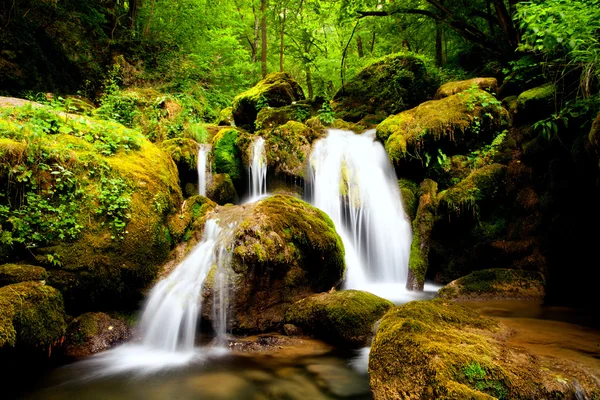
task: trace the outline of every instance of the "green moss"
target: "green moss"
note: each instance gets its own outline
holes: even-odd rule
[[[288,106],[272,108],[274,107],[267,107],[263,108],[258,112],[255,124],[256,129],[271,129],[285,124],[290,121],[295,121],[303,123],[311,116],[312,110],[309,104],[293,104]]]
[[[6,264],[4,265],[0,265],[0,286],[1,286],[28,281],[39,281],[47,279],[47,274],[45,269],[37,266],[20,264]]]
[[[301,300],[291,305],[286,313],[285,322],[300,327],[303,331],[337,344],[342,343],[348,345],[361,346],[366,344],[373,331],[373,326],[393,304],[386,300],[367,292],[354,290],[347,290],[314,295]]]
[[[184,164],[189,168],[195,170],[197,165],[198,143],[192,139],[182,138],[176,138],[167,140],[161,143],[161,147],[166,153],[170,155],[174,162]]]
[[[267,160],[269,170],[274,172],[279,175],[304,178],[307,168],[310,151],[310,143],[317,137],[317,133],[305,125],[295,121],[291,121],[283,125],[271,130],[264,134]]]
[[[19,346],[33,348],[37,346],[50,346],[59,341],[64,334],[66,327],[63,300],[59,291],[40,282],[24,282],[5,286],[0,289],[0,348],[7,346],[12,347]]]
[[[244,175],[241,160],[241,153],[237,144],[239,134],[238,130],[232,128],[222,130],[214,137],[212,155],[213,153],[214,169],[214,173],[223,173],[228,174],[233,181],[240,181]]]
[[[188,241],[191,236],[191,230],[196,221],[202,220],[205,215],[217,205],[214,202],[205,197],[196,195],[189,198],[184,202],[184,207],[176,213],[171,215],[168,217],[167,226],[173,241],[178,242],[181,240]]]
[[[393,54],[374,61],[349,80],[334,96],[332,104],[337,117],[347,121],[357,122],[369,114],[393,114],[414,107],[425,100],[433,94],[438,84],[437,78],[433,75],[423,59],[415,55]]]
[[[238,196],[232,181],[228,174],[212,174],[212,181],[207,189],[207,196],[212,200],[218,204],[222,205],[235,202]]]
[[[410,180],[406,179],[400,179],[398,183],[401,193],[403,204],[404,209],[406,213],[409,217],[412,222],[416,216],[418,204],[418,188],[417,184]]]
[[[556,85],[549,83],[526,91],[518,95],[517,104],[517,108],[519,119],[524,120],[536,121],[550,115],[554,111],[555,105]]]
[[[343,120],[337,117],[331,125],[332,128],[343,130],[350,131],[357,133],[361,133],[367,128],[359,123],[348,122]]]
[[[498,83],[496,78],[475,78],[467,80],[448,82],[441,86],[437,91],[435,97],[437,99],[443,98],[462,92],[469,90],[473,87],[493,93],[498,93]]]
[[[489,298],[498,298],[543,299],[545,291],[545,278],[538,272],[507,269],[487,269],[473,272],[450,283],[439,291],[439,296],[443,298],[450,299]]]
[[[220,111],[216,124],[220,126],[233,126],[234,124],[233,113],[233,109],[232,107],[228,107],[223,109]]]
[[[493,164],[481,168],[474,171],[461,182],[446,190],[440,193],[440,204],[445,206],[449,210],[457,213],[465,209],[471,209],[476,210],[477,204],[482,201],[495,198],[500,192],[504,185],[503,184],[506,174],[507,167],[500,164]]]
[[[440,100],[428,101],[415,108],[389,117],[377,126],[377,135],[385,144],[385,148],[393,162],[398,163],[403,160],[420,159],[425,165],[426,153],[432,158],[441,149],[446,155],[453,155],[465,151],[473,150],[487,141],[491,141],[497,132],[503,129],[508,121],[508,115],[491,94],[478,89],[474,89],[444,98]]]
[[[233,115],[236,125],[253,132],[255,128],[255,122],[257,115],[261,108],[266,106],[273,107],[281,107],[289,105],[296,101],[305,99],[301,86],[287,73],[280,72],[269,74],[252,88],[236,96],[233,101]]]

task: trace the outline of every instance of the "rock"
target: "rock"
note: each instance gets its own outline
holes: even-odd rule
[[[0,179],[13,188],[0,198],[0,207],[7,207],[7,211],[0,213],[2,243],[12,243],[12,248],[6,257],[8,262],[20,261],[26,245],[34,255],[37,263],[48,270],[48,284],[62,291],[68,311],[75,314],[92,309],[123,308],[136,304],[141,299],[141,292],[156,276],[159,265],[168,259],[172,239],[166,227],[167,216],[180,207],[182,200],[176,167],[171,158],[137,131],[128,129],[117,123],[58,113],[48,107],[40,106],[34,108],[22,107],[0,109],[0,125],[6,127],[0,145],[1,157],[10,168],[0,169]],[[9,170],[17,167],[29,178],[19,183]],[[35,158],[23,157],[19,150],[25,145],[35,154]],[[52,130],[46,134],[36,134],[41,120]],[[40,215],[33,220],[26,218],[33,215]]]
[[[72,95],[66,96],[65,107],[67,112],[79,114],[84,115],[92,115],[96,108],[93,102],[86,98],[78,95]]]
[[[440,152],[448,156],[467,153],[480,148],[483,144],[490,143],[496,135],[506,127],[508,122],[508,113],[492,95],[484,91],[477,89],[460,93],[438,100],[428,101],[415,108],[389,117],[377,126],[377,137],[385,143],[385,147],[391,159],[396,165],[409,163],[412,159],[419,163],[421,168],[427,165],[428,158],[434,160]]]
[[[233,182],[240,182],[243,176],[245,177],[243,166],[241,160],[241,153],[237,144],[240,134],[238,130],[234,128],[229,128],[220,131],[214,138],[212,143],[213,165],[214,165],[213,172],[217,174],[228,174]]]
[[[236,96],[233,101],[233,115],[236,125],[250,131],[254,131],[256,117],[261,108],[266,107],[283,107],[305,98],[302,88],[292,77],[289,73],[278,72],[280,73],[272,73],[267,76],[251,89]]]
[[[317,383],[322,387],[338,397],[345,398],[366,395],[370,393],[368,376],[364,375],[360,375],[351,369],[345,363],[338,359],[330,359],[322,358],[313,363],[306,366],[307,371],[316,376]]]
[[[527,121],[531,122],[535,122],[549,116],[555,109],[555,105],[556,85],[550,83],[525,91],[518,96],[517,103],[518,118],[519,122]]]
[[[284,333],[289,336],[300,336],[304,335],[304,332],[294,324],[284,324],[283,327]]]
[[[363,69],[355,76],[350,79],[333,97],[332,105],[337,117],[347,121],[357,122],[369,114],[394,114],[416,106],[432,96],[438,84],[436,80],[429,72],[424,62],[416,56],[395,54],[379,59]]]
[[[434,225],[437,208],[437,193],[438,187],[436,182],[430,180],[426,180],[421,183],[418,193],[420,197],[415,219],[413,221],[413,239],[409,259],[409,272],[407,282],[407,290],[422,291],[424,287],[425,276],[429,265],[429,251],[431,244],[431,235]]]
[[[63,300],[59,291],[52,287],[40,282],[31,281],[8,285],[0,288],[0,348],[13,347],[33,349],[38,346],[49,349],[60,342],[64,335],[66,326]]]
[[[312,108],[307,104],[296,103],[287,106],[274,108],[272,107],[264,107],[258,112],[255,124],[256,130],[268,129],[272,129],[285,124],[290,121],[295,121],[303,123],[309,118],[313,112]]]
[[[233,109],[232,107],[228,107],[221,110],[218,117],[217,124],[219,126],[235,126],[235,124],[233,116]]]
[[[330,397],[321,392],[316,386],[314,382],[301,374],[295,374],[285,379],[277,379],[266,387],[265,392],[269,399],[303,400],[309,399],[314,400],[329,400]]]
[[[98,312],[90,312],[79,316],[72,321],[67,328],[66,340],[64,345],[66,355],[72,357],[78,357],[85,356],[100,352],[109,349],[114,346],[129,339],[131,334],[130,330],[125,322],[119,319],[113,318],[104,313]]]
[[[283,125],[271,130],[264,134],[268,169],[278,175],[303,179],[307,170],[312,141],[318,137],[317,133],[305,125],[295,121],[291,121]]]
[[[538,272],[507,269],[490,269],[477,271],[453,281],[442,288],[438,293],[439,297],[451,300],[507,299],[532,300],[543,300],[545,295],[545,280],[542,274]]]
[[[187,391],[196,391],[198,397],[219,400],[225,400],[235,398],[247,398],[246,393],[252,389],[252,384],[238,374],[231,372],[215,372],[200,375],[192,376],[186,379],[185,383]]]
[[[408,179],[400,179],[398,183],[401,193],[403,204],[404,209],[406,213],[409,217],[411,221],[415,218],[417,210],[418,204],[418,185],[414,182]]]
[[[7,264],[3,265],[0,265],[0,287],[12,284],[29,281],[44,281],[47,277],[47,273],[45,269],[41,267],[31,265],[19,264]]]
[[[368,292],[353,290],[345,290],[328,293],[321,293],[300,300],[290,306],[285,315],[285,322],[293,324],[299,327],[306,333],[339,345],[354,346],[363,346],[367,344],[373,332],[373,324],[394,304]]]
[[[339,283],[344,275],[344,249],[333,223],[323,212],[296,198],[282,195],[276,195],[249,205],[218,207],[211,216],[221,221],[221,225],[236,223],[233,234],[231,270],[226,270],[230,303],[230,330],[240,333],[263,332],[281,328],[286,308],[301,298],[327,290]],[[216,272],[211,272],[204,283],[202,316],[205,321],[211,321],[215,289],[214,284]]]
[[[494,94],[498,93],[498,83],[496,78],[488,77],[490,78],[476,78],[460,81],[449,82],[441,86],[437,91],[435,95],[435,99],[441,99],[474,88],[487,91]]]
[[[448,301],[436,299],[427,301],[414,301],[391,310],[384,316],[374,339],[369,360],[370,385],[375,399],[419,399],[423,398],[448,399],[515,399],[576,398],[577,386],[581,395],[591,398],[600,394],[597,381],[592,377],[593,371],[587,371],[575,362],[557,362],[556,358],[531,353],[525,349],[509,345],[510,330],[499,321],[478,315],[475,311]]]
[[[206,214],[218,205],[204,196],[195,195],[187,199],[182,206],[178,213],[173,214],[168,217],[167,226],[173,241],[177,243],[182,240],[187,241],[191,238],[194,232],[201,237],[201,229],[203,228]],[[196,239],[200,241],[200,237]]]
[[[366,126],[362,125],[359,123],[350,122],[343,120],[339,118],[336,118],[331,125],[331,128],[343,130],[347,131],[351,131],[357,133],[362,133],[366,128]]]
[[[222,205],[230,203],[233,203],[237,200],[238,196],[232,181],[228,174],[214,174],[207,188],[207,197],[212,200],[216,203]]]
[[[589,138],[589,141],[592,145],[597,155],[600,155],[600,113],[599,113],[592,125],[588,138]]]

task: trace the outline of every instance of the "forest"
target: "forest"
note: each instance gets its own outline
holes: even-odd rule
[[[600,190],[600,0],[3,0],[0,5],[0,370],[5,398],[41,399],[190,398],[225,399],[600,399],[600,330],[596,283]]]

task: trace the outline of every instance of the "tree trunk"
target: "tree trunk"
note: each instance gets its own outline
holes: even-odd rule
[[[305,69],[306,74],[306,78],[308,93],[308,99],[312,99],[313,97],[313,93],[312,76],[310,68],[310,66],[306,66]]]
[[[263,79],[268,74],[267,63],[267,31],[266,18],[267,0],[261,0],[261,53],[262,75]]]
[[[516,29],[514,27],[512,20],[503,0],[493,0],[494,5],[498,21],[508,40],[511,47],[516,47],[518,43],[518,38]]]
[[[373,31],[372,36],[370,47],[370,54],[373,54],[376,40],[376,35],[375,31]]]
[[[436,47],[436,55],[435,60],[437,68],[438,67],[442,67],[444,63],[443,48],[443,27],[441,22],[440,21],[436,21],[436,43],[435,41]]]
[[[359,58],[363,58],[364,56],[363,45],[362,40],[360,35],[357,35],[357,49]]]
[[[151,9],[143,31],[143,35],[144,37],[148,36],[150,30],[151,20],[153,16],[155,8],[156,0],[152,0],[151,5]]]
[[[281,25],[280,40],[280,53],[279,58],[280,68],[280,72],[284,71],[283,65],[284,57],[284,34],[285,30],[286,14],[286,10],[284,7]]]
[[[255,63],[257,62],[257,55],[260,36],[260,19],[256,13],[254,2],[253,3],[252,7],[254,18],[254,19],[253,42],[251,43],[252,55],[252,62]]]
[[[138,16],[140,4],[141,4],[141,0],[130,0],[129,3],[128,17],[129,27],[130,30],[133,30]]]
[[[488,25],[490,33],[492,36],[495,34],[495,29],[494,22],[491,20],[493,19],[488,19]],[[488,15],[492,15],[492,10],[491,1],[493,0],[486,0],[486,6]]]

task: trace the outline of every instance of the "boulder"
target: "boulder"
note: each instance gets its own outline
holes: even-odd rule
[[[297,101],[305,99],[304,93],[300,85],[292,77],[289,73],[280,72],[269,74],[255,86],[249,90],[240,94],[234,98],[232,108],[233,117],[236,125],[252,132],[255,128],[255,123],[258,112],[264,107],[281,107],[289,105]]]
[[[555,110],[555,105],[556,85],[549,83],[525,91],[518,96],[517,101],[517,109],[518,121],[536,122],[537,121],[547,117]]]
[[[230,330],[241,333],[266,331],[280,328],[283,322],[285,310],[292,304],[302,298],[331,289],[341,281],[344,275],[344,248],[331,220],[323,212],[296,198],[283,195],[276,195],[249,205],[218,207],[210,217],[219,219],[221,226],[234,226],[232,243],[226,247],[232,249],[230,268],[221,271],[226,278],[229,301]],[[202,316],[204,320],[211,321],[213,317],[212,308],[215,292],[221,289],[214,284],[218,270],[212,269],[204,283]]]
[[[219,126],[235,126],[235,122],[233,116],[233,109],[232,107],[228,107],[221,110],[218,117],[217,124]]]
[[[442,288],[438,293],[441,298],[453,300],[508,299],[531,300],[543,300],[545,295],[545,279],[541,273],[534,271],[526,271],[510,269],[490,269],[486,270],[475,271],[468,275],[460,278],[451,282]]]
[[[285,315],[285,322],[299,327],[303,332],[336,344],[357,347],[368,345],[374,331],[374,325],[393,304],[389,301],[367,292],[355,290],[346,290],[317,294],[298,301],[289,307]]]
[[[37,266],[21,264],[7,264],[3,265],[0,265],[0,286],[10,285],[11,284],[29,281],[44,281],[47,277],[47,273],[44,268]]]
[[[308,162],[310,156],[311,144],[318,136],[318,133],[304,124],[294,121],[290,121],[284,125],[268,131],[263,134],[265,142],[268,169],[278,175],[296,178],[304,178],[307,170]]]
[[[257,130],[266,129],[271,129],[285,124],[290,121],[295,121],[303,123],[311,117],[312,109],[309,104],[293,104],[288,106],[274,108],[272,107],[265,107],[260,110],[257,115],[255,126]]]
[[[107,350],[120,343],[129,339],[131,333],[129,328],[123,320],[112,317],[104,313],[98,312],[90,312],[79,316],[72,321],[67,328],[66,339],[64,345],[66,355],[72,357],[81,357]]]
[[[458,154],[464,154],[479,148],[484,144],[491,143],[494,137],[506,127],[508,122],[508,113],[492,95],[479,89],[459,93],[439,100],[428,101],[412,109],[389,117],[377,126],[377,137],[385,143],[385,147],[391,160],[397,165],[417,161],[422,169],[440,153],[450,156]]]
[[[510,345],[511,330],[500,321],[481,316],[474,311],[461,305],[440,299],[425,301],[414,301],[400,307],[394,308],[384,315],[372,344],[369,360],[369,371],[371,388],[375,399],[527,399],[558,398],[591,398],[600,395],[597,380],[592,376],[598,372],[584,368],[580,363],[565,359],[558,360],[554,357],[531,353],[528,349]]]
[[[597,155],[600,155],[600,113],[599,113],[592,125],[590,132],[588,136],[589,141],[593,147]]]
[[[393,54],[377,60],[361,70],[358,74],[350,79],[333,97],[332,105],[337,117],[347,121],[357,122],[370,114],[395,114],[418,105],[433,95],[438,84],[437,80],[429,71],[424,61],[416,56],[400,54]]]
[[[7,347],[16,347],[30,349],[40,346],[44,348],[50,348],[60,342],[64,335],[66,326],[63,300],[60,292],[54,288],[43,283],[31,281],[8,285],[0,288],[0,349]]]
[[[238,137],[240,136],[240,132],[234,128],[228,128],[220,131],[213,139],[212,145],[213,165],[213,172],[217,174],[228,174],[232,181],[238,183],[245,177],[244,169],[242,164],[240,148],[238,146]]]
[[[404,210],[410,219],[412,222],[416,216],[418,205],[418,192],[419,188],[416,183],[408,179],[399,179],[398,184],[400,189],[403,205]]]
[[[443,85],[438,89],[435,95],[435,99],[441,99],[474,88],[487,91],[494,94],[498,93],[498,83],[496,78],[491,77],[489,78],[475,78],[467,80],[450,82]]]
[[[232,181],[228,174],[214,174],[207,188],[207,197],[216,203],[222,205],[230,203],[234,203],[238,197],[236,190]]]

